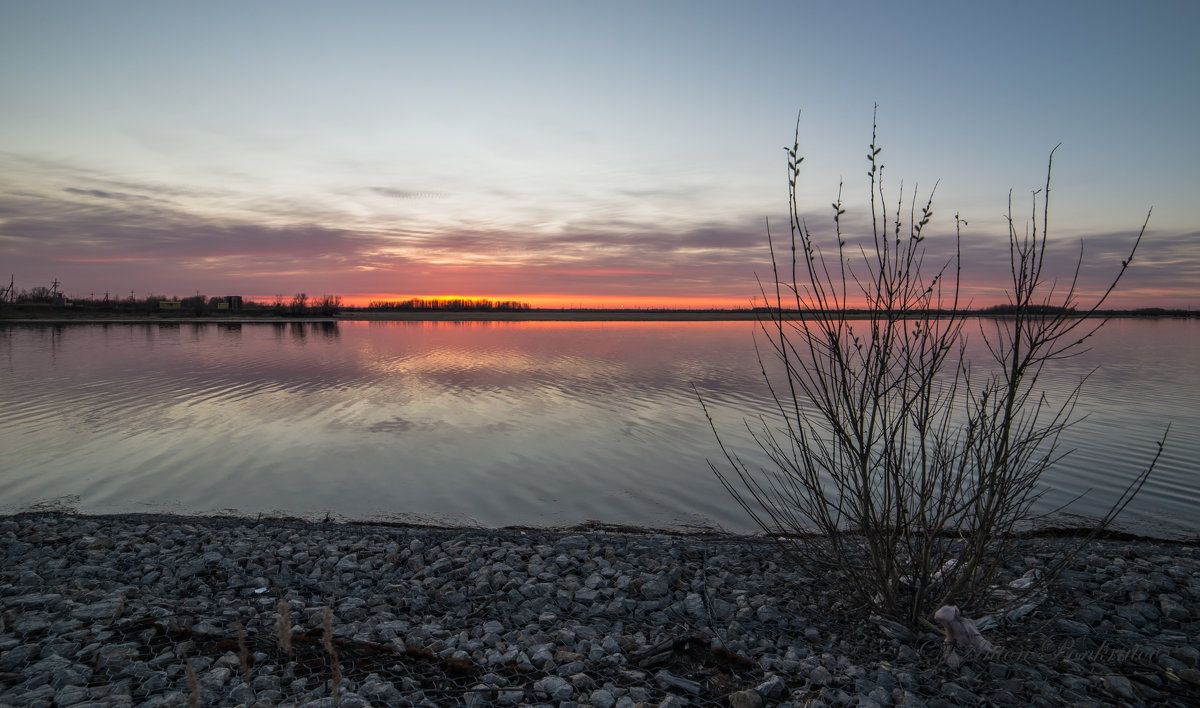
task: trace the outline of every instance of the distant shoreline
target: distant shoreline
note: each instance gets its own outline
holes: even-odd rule
[[[767,314],[747,311],[712,312],[702,311],[539,310],[520,311],[415,311],[393,312],[350,312],[333,316],[219,315],[193,316],[161,315],[124,315],[120,313],[103,314],[10,316],[0,315],[0,325],[11,324],[256,324],[362,322],[622,322],[689,321],[756,321]],[[786,319],[797,319],[797,313],[785,313]]]
[[[331,316],[280,316],[270,313],[252,314],[187,316],[171,314],[129,314],[118,312],[71,312],[69,308],[60,308],[50,312],[18,307],[10,309],[0,309],[0,325],[11,324],[170,324],[174,323],[255,324],[304,322],[322,323],[363,321],[370,322],[683,322],[756,321],[770,318],[772,312],[764,310],[637,310],[615,309],[534,309],[514,311],[456,311],[434,310],[392,311],[350,311]],[[1200,312],[1172,310],[1166,311],[1123,310],[1098,312],[1092,317],[1155,319],[1196,319]],[[1008,315],[982,311],[959,314],[971,318],[1002,318]],[[800,320],[807,314],[793,310],[780,313],[786,321]],[[845,313],[853,319],[857,316],[868,317],[868,311],[849,310]]]

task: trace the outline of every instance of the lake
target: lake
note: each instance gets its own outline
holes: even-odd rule
[[[724,460],[697,400],[699,390],[727,441],[749,460],[761,459],[741,421],[769,408],[767,394],[755,356],[752,322],[473,323],[313,322],[309,323],[0,325],[0,481],[4,511],[65,507],[88,513],[140,512],[270,514],[467,525],[570,525],[588,521],[672,529],[718,527],[739,533],[755,530],[707,466]],[[1051,396],[1061,396],[1093,367],[1077,411],[1087,415],[1063,439],[1074,452],[1046,475],[1045,510],[1088,492],[1071,510],[1097,516],[1151,455],[1167,424],[1172,431],[1159,468],[1125,515],[1123,527],[1158,535],[1198,532],[1200,487],[1200,321],[1119,319],[1107,324],[1084,356],[1058,363],[1044,381]]]

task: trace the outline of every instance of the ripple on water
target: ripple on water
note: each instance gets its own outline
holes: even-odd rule
[[[724,462],[696,396],[702,396],[726,444],[753,467],[765,462],[743,423],[774,410],[753,346],[754,323],[609,323],[501,324],[485,327],[341,323],[331,328],[257,323],[231,327],[131,325],[0,328],[0,401],[0,478],[11,506],[76,494],[83,510],[144,510],[146,504],[195,511],[229,508],[365,517],[400,514],[450,515],[490,525],[602,522],[655,526],[702,519],[738,532],[752,527],[710,471],[707,461]],[[1129,509],[1129,518],[1145,526],[1163,521],[1197,527],[1190,509],[1200,489],[1200,416],[1193,401],[1200,400],[1200,322],[1114,321],[1094,339],[1091,352],[1042,377],[1051,399],[1063,400],[1081,376],[1102,365],[1083,389],[1077,412],[1087,416],[1062,438],[1074,452],[1046,476],[1045,509],[1089,491],[1074,510],[1096,516],[1122,490],[1130,474],[1147,463],[1167,422],[1173,427],[1159,468]]]

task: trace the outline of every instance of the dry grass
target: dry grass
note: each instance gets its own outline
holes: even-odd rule
[[[340,687],[342,680],[342,672],[338,654],[333,642],[332,612],[330,607],[326,606],[323,614],[322,629],[322,645],[329,656],[332,668],[331,683],[331,691],[335,707],[340,705]]]
[[[278,644],[278,648],[290,658],[292,655],[292,633],[290,615],[290,606],[282,597],[278,602],[277,606],[276,635]]]

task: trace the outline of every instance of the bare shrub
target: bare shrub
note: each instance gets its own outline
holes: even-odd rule
[[[316,306],[319,312],[323,316],[333,316],[340,312],[342,305],[342,300],[341,296],[325,294],[319,301]]]
[[[1077,353],[1105,321],[1094,317],[1132,261],[1150,214],[1108,288],[1087,307],[1080,304],[1078,276],[1082,253],[1067,287],[1056,287],[1044,271],[1052,150],[1044,189],[1034,194],[1032,225],[1018,229],[1010,196],[1008,216],[1012,279],[1007,316],[980,321],[991,361],[974,369],[966,351],[967,305],[960,296],[962,220],[956,214],[954,254],[938,264],[926,261],[926,238],[933,215],[932,197],[901,193],[887,204],[875,126],[868,152],[872,233],[862,244],[850,244],[841,227],[845,211],[839,186],[828,250],[824,250],[799,213],[797,186],[801,162],[798,119],[794,144],[788,150],[791,260],[780,258],[768,224],[774,278],[770,288],[760,284],[769,314],[760,321],[761,336],[783,373],[769,376],[760,348],[760,362],[775,408],[746,428],[769,460],[768,469],[752,469],[727,447],[712,425],[729,466],[710,465],[726,488],[759,526],[799,559],[835,570],[831,577],[856,604],[913,627],[927,621],[937,607],[954,603],[968,612],[1009,597],[996,593],[996,574],[1008,558],[1013,537],[1033,520],[1042,474],[1065,454],[1059,447],[1060,434],[1071,425],[1083,380],[1063,402],[1050,403],[1037,386],[1045,365]],[[1135,475],[1095,530],[1106,528],[1142,487],[1158,459],[1157,453],[1148,467]],[[1049,581],[1057,569],[1049,567],[1035,588]]]
[[[302,292],[295,295],[290,302],[288,306],[289,313],[295,316],[303,316],[308,314],[308,298],[307,294]]]

